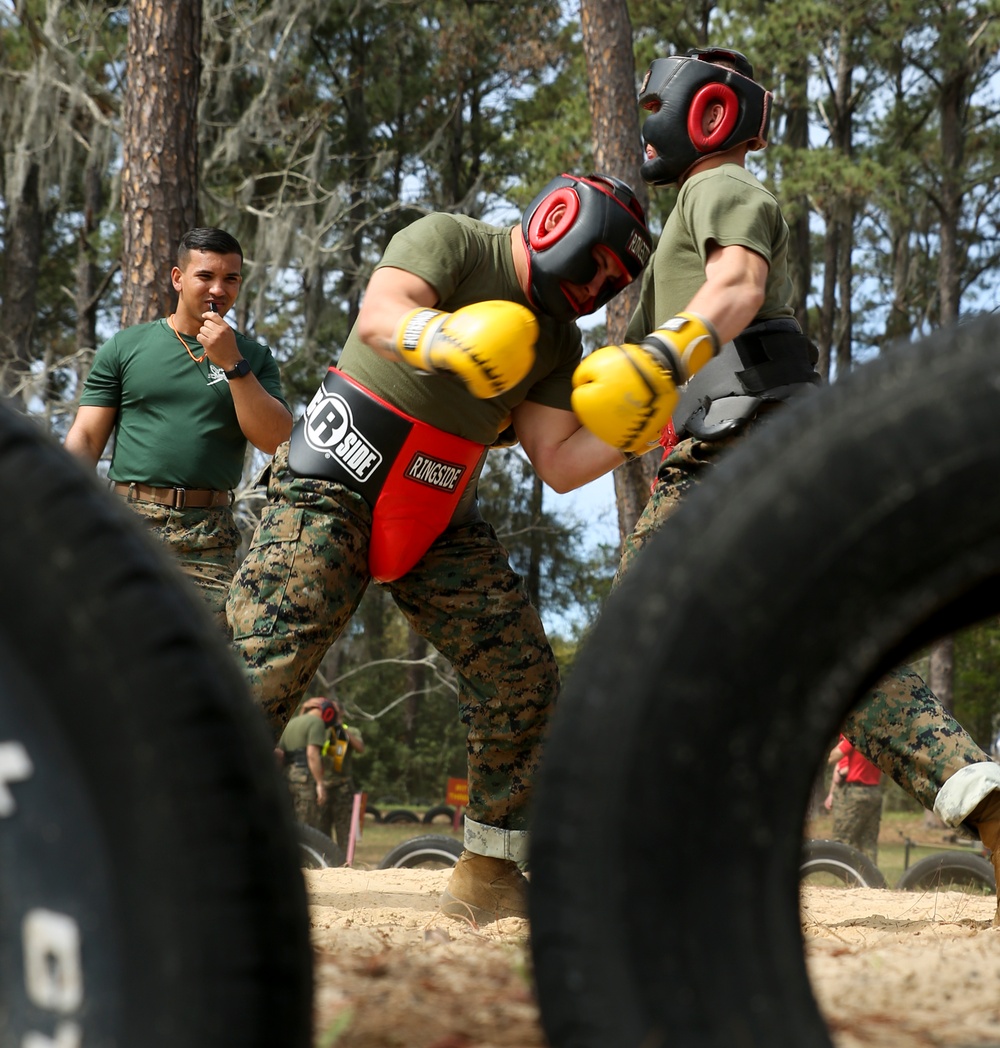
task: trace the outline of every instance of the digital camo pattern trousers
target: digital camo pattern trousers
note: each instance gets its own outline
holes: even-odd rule
[[[332,823],[332,809],[328,798],[326,804],[319,804],[316,781],[307,767],[290,766],[286,771],[286,778],[294,814],[296,820],[319,831],[325,835],[330,836]]]
[[[492,527],[480,520],[447,530],[405,577],[385,585],[408,622],[454,666],[459,682],[459,713],[467,729],[469,797],[466,840],[483,823],[483,839],[474,850],[520,859],[527,848],[528,806],[549,715],[560,686],[557,666],[540,620]],[[348,623],[370,581],[366,560],[372,513],[362,497],[335,482],[293,477],[287,471],[287,443],[278,449],[272,466],[268,501],[246,559],[237,572],[227,606],[236,650],[245,667],[252,689],[277,738],[328,649]]]
[[[878,837],[881,819],[883,790],[878,786],[846,783],[834,788],[832,812],[833,820],[832,831],[833,839],[848,844],[861,851],[877,864],[878,848]]]
[[[883,678],[849,714],[841,731],[861,753],[925,807],[933,810],[937,794],[944,782],[962,768],[991,760],[943,706],[917,674],[904,665]],[[698,482],[705,478],[720,456],[741,438],[733,437],[721,441],[705,442],[688,438],[678,443],[660,466],[654,488],[645,508],[624,547],[615,583],[621,579],[641,550]]]
[[[348,778],[325,778],[328,797],[328,805],[331,815],[331,820],[337,843],[347,852],[353,808],[355,790],[352,780]]]
[[[124,500],[130,509],[144,520],[154,537],[170,550],[182,571],[195,585],[213,617],[228,636],[225,607],[230,585],[236,568],[237,552],[242,537],[230,507],[179,510],[149,502]]]

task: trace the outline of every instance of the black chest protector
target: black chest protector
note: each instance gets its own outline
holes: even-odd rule
[[[678,437],[689,436],[708,441],[721,438],[737,432],[767,403],[777,403],[813,388],[821,382],[815,366],[819,355],[816,347],[800,330],[797,322],[790,317],[752,324],[734,340],[723,345],[718,355],[707,364],[684,386],[672,420]]]

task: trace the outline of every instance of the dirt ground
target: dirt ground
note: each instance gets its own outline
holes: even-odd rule
[[[341,868],[306,872],[317,975],[316,1022],[318,1048],[545,1048],[530,984],[527,922],[511,918],[480,930],[436,913],[436,902],[450,871],[417,869],[365,870]],[[836,1048],[981,1048],[1000,1046],[1000,928],[991,928],[995,899],[958,892],[919,893],[809,886],[802,891],[802,920],[807,966]]]

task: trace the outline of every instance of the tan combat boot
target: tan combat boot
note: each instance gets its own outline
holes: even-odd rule
[[[1000,892],[1000,791],[993,791],[975,808],[966,821],[976,829],[984,846],[990,849],[996,882]],[[1000,926],[1000,897],[998,897],[998,907],[992,923],[996,926]]]
[[[464,850],[458,860],[446,888],[440,899],[439,909],[448,915],[472,920],[477,926],[508,917],[527,918],[527,880],[513,861],[484,856]]]

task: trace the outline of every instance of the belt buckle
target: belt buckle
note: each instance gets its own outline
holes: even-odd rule
[[[130,503],[137,501],[137,486],[136,482],[131,482],[128,484],[127,495],[127,501]]]
[[[186,505],[186,489],[184,488],[177,487],[173,489],[174,494],[173,507],[177,509],[184,509]]]

